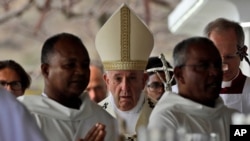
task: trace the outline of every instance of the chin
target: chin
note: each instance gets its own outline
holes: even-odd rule
[[[122,111],[128,111],[134,108],[130,105],[126,104],[127,105],[121,105],[119,109]]]

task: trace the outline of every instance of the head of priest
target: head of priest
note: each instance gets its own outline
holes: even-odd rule
[[[113,14],[101,28],[97,34],[95,40],[96,48],[99,54],[104,66],[105,71],[104,78],[108,88],[109,93],[111,94],[114,102],[114,106],[122,111],[127,111],[131,110],[137,106],[139,100],[146,95],[142,93],[147,80],[147,75],[144,71],[146,67],[148,59],[153,48],[154,42],[153,36],[151,32],[138,16],[136,16],[132,10],[128,8],[127,4],[124,4]]]

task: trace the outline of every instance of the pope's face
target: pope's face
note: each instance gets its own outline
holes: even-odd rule
[[[112,94],[114,98],[116,106],[121,110],[123,111],[127,111],[130,110],[136,106],[140,97],[142,91],[145,85],[145,82],[147,78],[143,71],[133,70],[128,70],[124,71],[120,70],[122,71],[108,71],[104,76],[104,78],[108,87],[109,90]]]

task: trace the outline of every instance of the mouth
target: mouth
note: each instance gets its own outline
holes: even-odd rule
[[[82,80],[75,80],[70,82],[72,83],[70,84],[80,86],[84,86],[85,82]]]
[[[220,83],[216,82],[211,82],[213,83],[210,83],[206,86],[209,88],[214,88],[212,89],[219,88],[220,88],[221,84],[220,86]]]
[[[120,98],[128,99],[132,97],[130,96],[120,96]]]
[[[130,101],[131,100],[131,96],[120,96],[120,100],[123,101]]]

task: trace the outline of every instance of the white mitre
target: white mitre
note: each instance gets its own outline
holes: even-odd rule
[[[149,57],[154,45],[154,40],[153,36],[151,32],[148,28],[134,13],[126,4],[122,4],[120,8],[114,13],[100,29],[96,36],[95,42],[96,48],[99,54],[104,66],[105,70],[145,70],[147,63]]]

